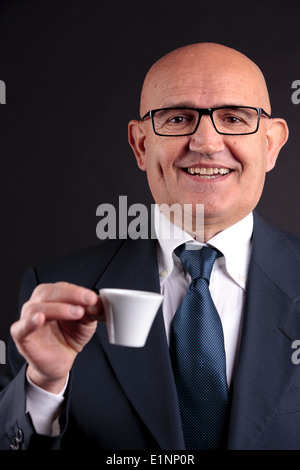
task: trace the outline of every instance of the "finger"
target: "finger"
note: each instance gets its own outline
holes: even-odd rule
[[[41,313],[35,313],[32,317],[24,318],[19,320],[11,325],[10,332],[12,337],[16,343],[20,342],[29,335],[38,329],[45,321],[45,316]]]
[[[31,297],[35,302],[62,302],[69,303],[86,306],[93,305],[97,303],[97,294],[91,290],[77,285],[65,282],[59,282],[51,284],[41,284],[35,288]]]
[[[57,320],[78,320],[84,315],[85,311],[85,307],[79,305],[69,304],[58,302],[42,302],[36,303],[31,301],[24,304],[22,311],[21,318],[31,318],[37,313],[43,313],[45,317],[46,321]]]
[[[104,307],[102,301],[98,295],[97,303],[95,305],[87,307],[86,310],[86,315],[91,321],[95,321],[96,320],[102,322],[106,321],[105,320],[105,316]]]

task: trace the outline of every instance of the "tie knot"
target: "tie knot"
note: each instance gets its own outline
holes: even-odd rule
[[[205,246],[200,249],[186,249],[186,245],[184,243],[175,249],[176,256],[178,256],[193,280],[199,278],[204,278],[209,282],[212,269],[214,263],[217,257],[221,256],[221,254],[218,250],[211,247],[207,247]]]

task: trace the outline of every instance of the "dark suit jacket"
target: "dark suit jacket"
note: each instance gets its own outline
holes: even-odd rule
[[[184,449],[184,445],[176,392],[162,315],[159,311],[144,349],[109,345],[105,324],[100,324],[92,339],[78,356],[73,367],[64,410],[61,417],[61,435],[57,437],[40,436],[35,433],[29,416],[25,414],[24,364],[14,347],[10,348],[10,370],[2,380],[2,385],[9,383],[0,396],[0,448],[5,449],[12,443],[21,448],[101,449],[110,450],[154,449],[177,450]],[[300,338],[300,237],[280,232],[268,226],[255,214],[253,245],[247,285],[240,352],[232,390],[232,400],[228,438],[228,449],[300,449],[300,367],[292,362],[292,341]],[[124,240],[111,240],[28,271],[24,279],[20,296],[20,304],[28,299],[36,284],[64,280],[97,290],[103,287],[113,287],[159,291],[159,283],[154,240]],[[18,435],[20,443],[14,439]]]

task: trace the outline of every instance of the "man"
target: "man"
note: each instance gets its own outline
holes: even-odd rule
[[[217,44],[205,43],[182,47],[165,56],[152,67],[146,77],[141,94],[140,119],[129,122],[129,140],[140,168],[147,173],[149,185],[157,205],[188,204],[204,204],[204,244],[216,248],[223,255],[215,261],[210,282],[211,294],[220,316],[224,333],[227,381],[230,392],[229,425],[226,435],[226,449],[300,449],[299,431],[300,427],[299,370],[292,362],[292,340],[300,337],[300,325],[298,312],[300,261],[300,238],[271,229],[253,212],[261,196],[266,173],[274,167],[278,154],[288,137],[288,129],[284,119],[272,118],[267,88],[262,74],[255,64],[239,52]],[[79,448],[116,449],[185,449],[185,440],[169,349],[173,317],[187,289],[189,277],[174,250],[180,241],[160,240],[112,240],[30,270],[25,277],[20,295],[21,317],[10,330],[19,355],[12,345],[10,355],[11,373],[4,378],[0,404],[0,448]],[[136,349],[109,345],[101,300],[97,293],[100,287],[118,287],[162,292],[165,296],[161,312],[157,315],[145,347]],[[197,244],[197,233],[184,233],[185,241]],[[165,216],[157,211],[157,217],[166,224]]]

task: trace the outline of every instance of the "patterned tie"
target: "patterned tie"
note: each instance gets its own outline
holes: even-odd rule
[[[209,282],[214,260],[222,254],[209,246],[198,250],[186,250],[184,243],[175,250],[192,279],[185,296],[174,317],[171,330],[170,347],[181,415],[186,448],[191,450],[202,449],[220,449],[224,444],[224,434],[228,405],[228,389],[226,377],[226,362],[222,324],[209,291]]]

